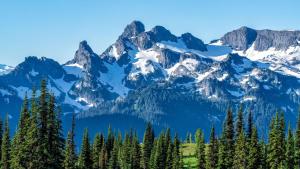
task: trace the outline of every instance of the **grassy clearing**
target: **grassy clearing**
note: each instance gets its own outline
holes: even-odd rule
[[[196,151],[196,144],[190,143],[185,143],[187,144],[183,144],[181,148],[183,155],[183,157],[184,167],[188,169],[196,169],[197,165],[197,161],[196,154],[195,149]]]

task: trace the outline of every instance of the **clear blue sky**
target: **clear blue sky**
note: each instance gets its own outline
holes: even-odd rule
[[[164,26],[176,35],[186,32],[190,32],[206,42],[221,37],[224,33],[242,26],[247,26],[259,29],[269,28],[270,29],[300,29],[300,0],[150,0],[38,0],[4,0],[0,2],[0,63],[2,63],[14,66],[24,60],[24,57],[31,55],[50,57],[62,63],[72,58],[81,40],[87,40],[96,53],[100,53],[107,47],[114,42],[121,33],[126,25],[133,20],[139,20],[143,22],[148,30],[156,25],[160,25]]]

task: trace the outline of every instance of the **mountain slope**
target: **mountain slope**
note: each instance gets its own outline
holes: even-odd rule
[[[113,121],[113,116],[128,117],[132,123],[140,124],[150,120],[158,128],[171,127],[183,135],[188,130],[193,130],[201,126],[207,133],[212,121],[220,130],[226,109],[230,104],[234,109],[242,103],[246,109],[251,109],[255,114],[255,122],[261,126],[261,133],[265,133],[270,118],[278,109],[282,109],[285,113],[287,120],[294,121],[298,110],[300,91],[300,65],[300,31],[285,31],[257,30],[245,27],[229,32],[219,39],[207,44],[190,33],[185,33],[179,36],[173,35],[168,29],[158,25],[146,32],[143,23],[133,20],[124,30],[115,43],[110,46],[101,54],[96,54],[86,41],[81,41],[73,59],[62,65],[53,60],[45,58],[27,57],[25,61],[9,72],[0,76],[0,104],[6,112],[10,112],[12,119],[17,119],[19,109],[12,105],[16,103],[20,105],[26,91],[30,95],[33,86],[38,86],[41,79],[47,78],[50,90],[57,98],[65,115],[65,121],[69,120],[69,113],[76,112],[79,121],[85,121],[79,127],[89,126],[96,130],[97,123],[110,123],[118,126],[122,123],[127,124],[126,120]]]

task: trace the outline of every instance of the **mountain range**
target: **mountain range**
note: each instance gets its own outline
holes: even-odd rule
[[[156,26],[148,31],[145,30],[144,24],[139,21],[134,21],[125,27],[124,31],[111,46],[102,53],[98,54],[84,41],[80,42],[73,59],[63,64],[49,58],[32,56],[26,57],[24,61],[15,67],[0,65],[0,101],[1,111],[9,113],[12,127],[16,126],[22,101],[26,93],[29,97],[34,87],[38,90],[41,79],[47,79],[49,90],[57,97],[57,102],[62,108],[64,124],[67,129],[70,123],[70,114],[76,113],[78,131],[86,127],[94,132],[105,129],[110,124],[114,128],[125,130],[135,128],[139,131],[143,131],[145,122],[149,121],[153,123],[157,130],[169,127],[183,136],[189,131],[193,132],[197,128],[201,128],[207,133],[213,123],[220,132],[227,107],[232,107],[234,111],[242,104],[245,111],[245,117],[251,109],[262,136],[266,134],[270,119],[277,111],[283,111],[287,120],[293,125],[297,116],[300,99],[300,31],[280,30],[256,30],[245,26],[227,33],[222,37],[207,43],[189,33],[184,33],[179,36],[173,34],[167,29],[162,26]]]

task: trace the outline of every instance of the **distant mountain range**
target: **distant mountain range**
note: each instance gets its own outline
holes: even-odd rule
[[[161,26],[156,26],[147,32],[142,22],[132,21],[114,43],[101,54],[96,54],[86,41],[81,41],[73,59],[63,65],[49,58],[30,56],[14,68],[0,64],[0,104],[2,112],[9,112],[14,128],[17,122],[21,104],[26,92],[30,95],[33,87],[38,88],[41,79],[47,79],[50,90],[57,98],[57,102],[61,105],[64,115],[64,124],[68,127],[70,113],[76,112],[79,131],[88,126],[92,131],[103,130],[109,124],[121,130],[128,130],[132,127],[139,128],[147,121],[151,121],[158,130],[167,127],[177,130],[183,137],[187,131],[193,131],[197,128],[202,128],[207,132],[213,123],[220,130],[226,109],[230,106],[236,108],[242,103],[246,110],[251,109],[254,113],[255,119],[262,135],[266,133],[271,116],[278,110],[284,111],[287,120],[294,122],[297,115],[300,98],[300,31],[289,31],[257,30],[246,27],[242,27],[227,33],[222,37],[207,44],[190,33],[185,33],[179,36],[174,35],[168,30]],[[245,111],[246,116],[249,111]]]

